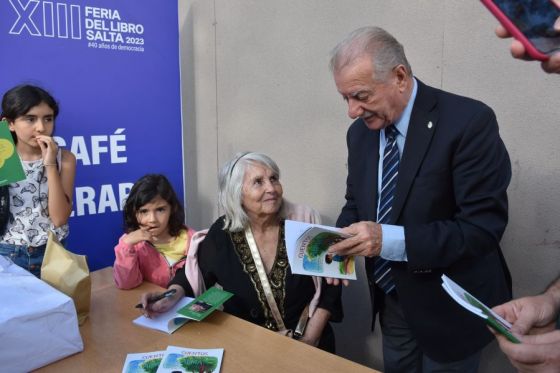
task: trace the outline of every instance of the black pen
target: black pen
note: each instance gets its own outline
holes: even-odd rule
[[[148,304],[154,303],[162,299],[167,298],[172,296],[176,293],[176,289],[171,289],[154,297],[149,298],[148,300]],[[135,308],[143,308],[143,307],[142,303],[140,303],[136,305]]]

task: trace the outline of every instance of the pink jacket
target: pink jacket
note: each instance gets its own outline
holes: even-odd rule
[[[154,248],[149,242],[145,241],[140,242],[134,245],[129,245],[123,242],[123,238],[127,236],[125,234],[119,239],[119,243],[115,247],[115,252],[116,258],[114,263],[113,272],[114,279],[117,287],[123,289],[130,289],[138,286],[144,281],[150,282],[165,288],[177,270],[185,265],[185,260],[180,260],[171,266],[165,257]],[[189,241],[194,236],[196,232],[190,228],[187,228],[189,239],[184,254],[187,255],[190,245]]]

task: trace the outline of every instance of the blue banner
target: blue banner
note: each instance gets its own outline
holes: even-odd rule
[[[88,0],[78,1],[0,0],[0,90],[2,94],[11,87],[24,83],[38,85],[48,90],[60,103],[60,113],[55,125],[55,137],[58,143],[76,155],[77,163],[73,211],[70,221],[70,234],[67,247],[74,252],[88,255],[89,268],[93,270],[112,264],[114,260],[113,248],[123,231],[122,204],[135,180],[147,173],[162,173],[168,177],[179,196],[183,194],[183,174],[177,2],[156,0]]]

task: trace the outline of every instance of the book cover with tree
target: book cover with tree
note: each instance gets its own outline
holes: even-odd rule
[[[183,348],[175,346],[168,346],[162,361],[156,373],[176,373],[180,372],[189,373],[218,373],[220,370],[224,349],[197,349]]]
[[[165,354],[165,351],[153,351],[155,352],[138,353],[128,354],[123,368],[122,373],[156,373],[159,366]]]
[[[349,237],[341,233],[338,228],[305,223],[295,221],[285,220],[285,237],[289,260],[292,273],[347,279],[356,279],[355,264],[355,258],[352,256],[341,256],[328,253],[329,247]]]

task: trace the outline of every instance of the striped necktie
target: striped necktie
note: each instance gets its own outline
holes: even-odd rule
[[[397,145],[396,139],[398,132],[394,125],[389,125],[385,130],[386,144],[384,152],[383,161],[382,178],[379,204],[378,211],[377,223],[381,224],[385,223],[389,223],[397,180],[399,163],[399,151]],[[389,262],[381,257],[377,257],[374,266],[374,282],[387,294],[392,291],[395,287]]]

